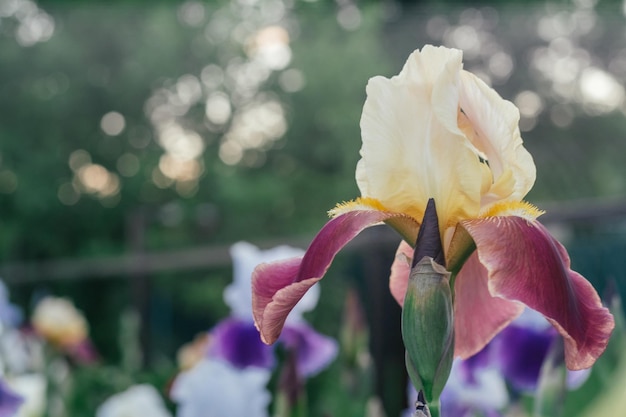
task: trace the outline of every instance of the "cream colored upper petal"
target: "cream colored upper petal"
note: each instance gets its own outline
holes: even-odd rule
[[[482,179],[481,166],[474,147],[467,139],[456,123],[459,105],[459,78],[462,67],[460,51],[443,48],[426,47],[421,51],[416,51],[409,58],[399,75],[392,78],[374,77],[367,84],[367,96],[361,120],[362,141],[361,158],[357,166],[356,179],[363,196],[376,198],[392,211],[405,212],[420,221],[429,198],[435,198],[441,230],[461,219],[475,217],[480,209],[480,192]]]
[[[524,147],[518,126],[519,122],[519,111],[512,103],[501,98],[496,91],[492,89],[474,75],[466,71],[462,71],[460,75],[460,103],[461,109],[475,131],[474,135],[468,135],[480,152],[486,156],[493,175],[493,184],[483,197],[481,205],[485,207],[502,200],[511,200],[518,201],[524,198],[533,185],[536,177],[536,170],[532,157]]]

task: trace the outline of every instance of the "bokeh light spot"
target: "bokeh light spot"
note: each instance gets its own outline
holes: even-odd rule
[[[250,40],[248,46],[248,55],[258,61],[266,67],[272,70],[280,70],[286,68],[289,64],[291,60],[292,54],[289,44],[290,40],[287,30],[279,26],[268,26],[258,31]]]
[[[199,1],[185,1],[180,7],[178,11],[178,17],[181,22],[191,27],[197,27],[201,25],[204,21],[205,17],[205,7],[203,3]]]
[[[600,113],[610,112],[618,108],[624,102],[624,87],[610,74],[598,68],[591,67],[584,70],[580,79],[580,92],[583,98],[583,102],[591,107],[592,111]]]
[[[76,204],[80,198],[80,194],[74,187],[71,183],[63,183],[59,188],[57,192],[57,196],[59,200],[62,204],[70,206]]]
[[[78,178],[85,191],[89,193],[96,194],[100,197],[107,197],[112,196],[118,193],[120,188],[120,184],[119,177],[115,174],[109,172],[104,166],[97,164],[88,164],[80,168],[77,173]]]
[[[540,96],[536,93],[532,91],[522,91],[515,97],[514,102],[518,108],[522,117],[530,118],[534,118],[542,111],[543,107],[543,102]]]
[[[362,20],[362,16],[360,11],[356,5],[350,4],[343,7],[341,7],[337,14],[337,20],[340,26],[344,29],[350,31],[358,29],[360,27]]]
[[[279,79],[279,84],[284,91],[290,93],[296,92],[302,90],[304,87],[306,82],[304,74],[299,70],[291,68],[287,70],[280,74]]]
[[[225,124],[230,118],[232,112],[229,97],[225,93],[217,92],[210,95],[207,100],[205,110],[206,116],[209,121],[214,124],[219,125]]]
[[[110,136],[116,136],[120,134],[124,130],[125,126],[125,120],[124,116],[120,112],[112,111],[105,114],[101,119],[100,126],[104,133]]]
[[[221,67],[211,64],[202,69],[200,78],[202,82],[207,88],[211,89],[215,89],[222,85],[224,80],[224,73]]]
[[[196,180],[204,172],[204,168],[200,161],[194,159],[190,160],[181,160],[176,158],[169,154],[163,154],[159,161],[159,169],[165,176],[171,179],[181,181],[187,181]]]
[[[164,124],[160,129],[159,134],[159,143],[164,149],[168,153],[181,160],[190,160],[199,156],[203,153],[205,145],[201,137],[196,132],[188,130],[173,122]]]
[[[92,159],[90,154],[85,150],[79,149],[72,152],[69,157],[68,162],[69,167],[74,171],[78,171],[83,166],[91,163]]]

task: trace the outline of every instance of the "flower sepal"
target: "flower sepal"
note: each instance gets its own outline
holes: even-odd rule
[[[402,315],[402,333],[406,350],[406,365],[409,376],[416,389],[423,392],[427,403],[436,402],[446,383],[451,369],[454,351],[454,331],[452,295],[449,283],[450,273],[428,256],[425,256],[412,268],[406,293]]]

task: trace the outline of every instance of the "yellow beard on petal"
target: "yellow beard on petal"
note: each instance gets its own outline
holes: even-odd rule
[[[401,212],[395,212],[387,208],[377,199],[369,197],[359,197],[354,200],[340,203],[334,208],[328,211],[328,215],[332,218],[351,212],[362,210],[368,211],[372,210],[384,212],[395,214],[383,222],[388,225],[398,232],[406,242],[413,246],[419,230],[420,222],[407,213]]]
[[[337,204],[336,207],[328,211],[328,215],[332,218],[336,217],[347,212],[359,210],[368,210],[385,211],[389,211],[380,201],[374,198],[368,197],[360,197],[353,200]]]
[[[516,216],[524,218],[533,222],[538,217],[544,213],[544,212],[528,202],[522,201],[503,201],[495,204],[488,208],[485,212],[480,215],[481,218],[501,216]]]

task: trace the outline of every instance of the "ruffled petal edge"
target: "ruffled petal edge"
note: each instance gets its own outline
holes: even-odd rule
[[[589,368],[604,351],[614,327],[614,318],[603,305],[595,289],[584,277],[570,269],[570,259],[564,247],[550,235],[547,229],[536,220],[518,216],[495,216],[479,219],[462,221],[461,226],[470,234],[476,245],[478,258],[488,273],[488,287],[491,295],[522,303],[544,315],[563,337],[565,342],[565,362],[570,371]]]
[[[296,258],[259,265],[253,272],[252,281],[252,303],[254,320],[264,342],[268,344],[274,343],[278,338],[283,327],[288,314],[309,289],[323,277],[330,266],[336,254],[350,241],[363,230],[391,219],[407,217],[405,214],[373,209],[368,210],[360,208],[351,211],[344,209],[326,224],[317,235],[302,258]]]

